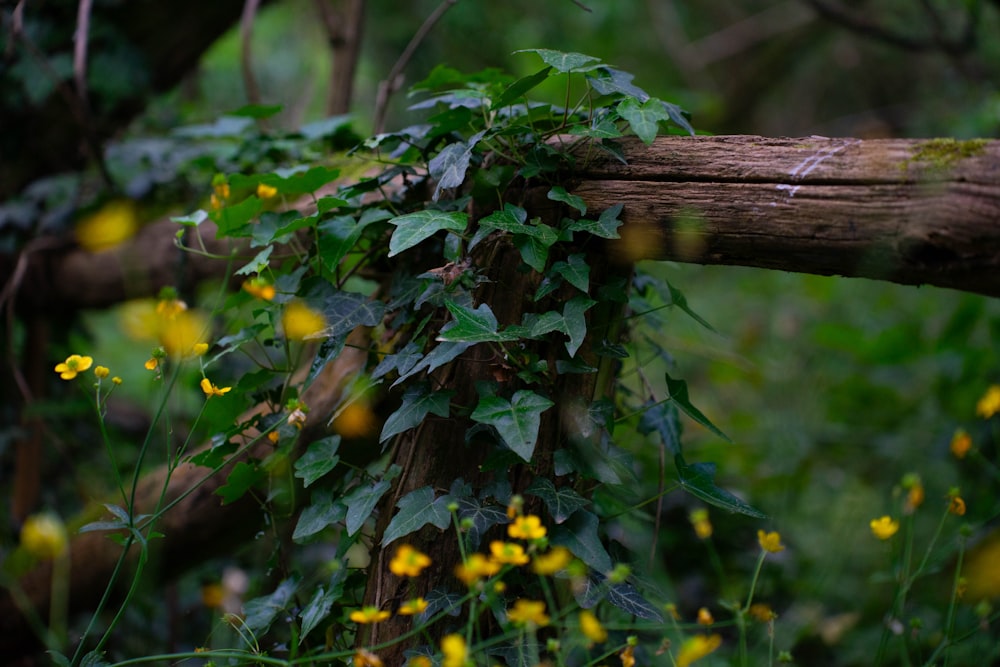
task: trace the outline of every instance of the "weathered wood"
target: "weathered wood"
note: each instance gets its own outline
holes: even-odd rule
[[[653,259],[748,266],[825,275],[859,276],[908,284],[928,284],[997,296],[1000,290],[1000,141],[830,139],[819,137],[784,139],[743,136],[663,138],[648,147],[633,139],[621,142],[628,165],[600,152],[583,161],[573,190],[595,211],[623,202],[623,240],[612,247],[630,259]]]

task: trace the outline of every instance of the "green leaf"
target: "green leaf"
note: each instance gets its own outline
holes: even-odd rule
[[[570,357],[574,357],[585,339],[587,331],[585,312],[597,302],[585,296],[577,296],[570,300],[564,308],[563,316],[565,323],[565,330],[570,339],[565,346]]]
[[[670,400],[674,402],[678,408],[695,421],[727,441],[732,441],[719,429],[699,410],[690,402],[686,382],[683,380],[676,380],[670,377],[669,373],[665,373],[665,377]]]
[[[689,316],[704,327],[717,334],[715,328],[691,309],[684,294],[678,289],[667,283],[672,304],[678,307]]]
[[[667,401],[654,402],[650,401],[644,404],[638,427],[639,432],[645,435],[655,432],[659,434],[662,443],[672,454],[676,455],[682,453],[682,446],[681,439],[682,429],[676,405],[668,399]]]
[[[441,343],[425,356],[407,372],[401,372],[399,378],[393,383],[393,387],[415,374],[425,371],[429,373],[453,360],[474,344],[470,342],[446,342]]]
[[[201,209],[199,209],[186,216],[179,216],[171,217],[170,220],[184,226],[193,227],[197,227],[209,217],[207,212]]]
[[[304,508],[300,514],[291,539],[297,543],[304,543],[309,538],[335,523],[343,520],[346,515],[346,508],[343,504],[332,499],[332,489],[319,489],[312,494],[311,504]]]
[[[271,105],[249,104],[227,114],[227,115],[239,117],[243,117],[257,119],[264,119],[269,118],[282,111],[282,105]]]
[[[249,236],[253,231],[248,224],[250,220],[256,217],[262,211],[262,202],[255,196],[249,196],[244,201],[232,206],[228,206],[214,213],[212,217],[217,226],[216,238],[237,237]]]
[[[460,305],[450,300],[446,300],[445,305],[455,319],[443,327],[436,340],[441,341],[479,343],[516,340],[518,336],[508,333],[497,331],[498,325],[496,318],[487,303],[480,304],[475,310]]]
[[[369,211],[358,220],[351,216],[338,216],[322,222],[318,226],[319,235],[318,244],[318,254],[326,269],[332,271],[351,250],[355,248],[366,227],[375,222],[386,219],[391,216],[387,211],[378,210],[379,216],[368,215]]]
[[[624,206],[620,203],[608,208],[602,212],[597,221],[586,219],[582,219],[570,223],[566,228],[570,232],[583,231],[602,238],[609,239],[614,239],[621,238],[617,230],[623,223],[618,218]]]
[[[342,502],[347,506],[346,527],[348,536],[354,535],[364,524],[371,515],[376,505],[381,498],[391,487],[391,482],[383,479],[370,486],[360,486],[343,498]]]
[[[259,637],[263,636],[279,613],[286,610],[293,601],[293,597],[302,579],[299,575],[294,575],[281,582],[272,594],[253,599],[245,603],[243,608],[245,626],[255,635]]]
[[[561,73],[578,72],[588,72],[602,67],[601,59],[574,52],[563,52],[554,50],[537,48],[535,49],[525,49],[514,52],[518,53],[531,52],[540,56],[545,63]]]
[[[612,570],[613,566],[611,558],[601,541],[599,535],[599,521],[596,515],[580,508],[568,520],[553,529],[550,540],[552,544],[565,547],[589,567],[598,572],[605,574]]]
[[[440,151],[427,165],[431,176],[436,182],[435,190],[432,196],[432,201],[437,201],[441,190],[460,187],[465,179],[474,147],[485,134],[485,130],[472,135],[468,141],[450,144]]]
[[[447,230],[459,233],[464,232],[468,219],[468,214],[463,212],[452,212],[429,210],[422,210],[417,212],[392,218],[387,222],[397,226],[390,240],[390,247],[389,258],[420,243],[440,230]]]
[[[408,493],[397,502],[396,506],[399,510],[391,520],[384,533],[381,544],[385,546],[398,539],[415,532],[429,523],[444,531],[452,520],[446,505],[453,499],[449,495],[445,495],[435,500],[433,487],[427,486]]]
[[[314,482],[328,473],[336,466],[340,459],[337,453],[340,443],[340,435],[332,435],[311,443],[306,452],[294,463],[295,476],[303,480],[303,486],[307,488]]]
[[[662,616],[655,606],[646,600],[635,587],[627,583],[608,585],[608,579],[591,575],[581,591],[575,593],[578,603],[585,608],[589,608],[595,605],[603,599],[631,615],[647,620],[662,622]]]
[[[475,498],[467,496],[459,499],[458,517],[460,521],[467,521],[469,526],[464,536],[468,543],[468,549],[473,550],[478,549],[483,536],[493,525],[509,523],[505,507],[494,504],[485,505]]]
[[[555,404],[550,400],[529,390],[518,390],[509,401],[499,396],[487,396],[482,398],[470,417],[475,421],[493,426],[498,431],[506,446],[525,461],[530,461],[537,440],[541,414]]]
[[[534,74],[526,76],[516,81],[503,91],[503,92],[492,105],[491,110],[497,110],[508,106],[520,100],[529,91],[537,86],[550,76],[552,68],[551,66],[542,69]]]
[[[677,454],[674,458],[678,474],[679,481],[683,489],[705,502],[731,512],[762,519],[767,518],[765,514],[757,510],[731,493],[716,486],[714,479],[717,467],[712,463],[700,463],[687,465],[681,455]]]
[[[346,334],[360,326],[375,326],[380,323],[384,314],[385,306],[384,302],[371,299],[363,295],[351,292],[337,292],[325,300],[322,309],[325,318],[329,325],[320,335],[326,337],[332,337]]]
[[[589,293],[589,286],[590,268],[586,261],[585,255],[581,254],[573,254],[568,257],[566,261],[556,262],[552,268],[552,272],[561,276],[568,282],[579,290],[585,293]]]
[[[659,122],[663,120],[669,120],[669,116],[663,105],[659,100],[652,98],[643,103],[639,102],[630,96],[617,105],[617,111],[628,123],[633,132],[647,145],[651,144],[657,135]]]
[[[570,487],[557,488],[551,480],[537,476],[524,492],[540,498],[546,505],[555,522],[559,524],[563,523],[575,512],[590,502]]]
[[[629,97],[634,97],[640,102],[646,102],[650,97],[645,91],[631,83],[634,77],[631,73],[626,72],[609,67],[602,67],[594,74],[586,77],[589,84],[601,95],[620,94]]]
[[[313,193],[329,183],[337,179],[340,175],[340,169],[321,166],[316,166],[305,170],[296,171],[285,176],[272,177],[260,179],[263,182],[277,188],[280,193],[293,196]]]
[[[527,235],[515,235],[513,239],[513,243],[520,253],[524,262],[533,269],[540,273],[544,271],[546,266],[550,247],[535,237]]]
[[[244,461],[239,461],[233,468],[227,478],[226,484],[214,492],[222,497],[224,505],[235,501],[242,497],[247,491],[267,477],[267,473],[258,467]]]
[[[269,258],[273,251],[273,246],[269,245],[262,250],[248,263],[236,271],[236,275],[247,275],[255,273],[259,273],[269,266]]]
[[[303,610],[299,614],[302,621],[300,635],[300,639],[304,639],[321,621],[327,617],[334,602],[337,598],[338,594],[336,590],[325,591],[322,585],[317,588],[312,597]]]
[[[449,417],[449,403],[455,391],[433,391],[428,382],[422,382],[408,388],[402,398],[402,405],[386,419],[379,441],[384,442],[393,436],[403,432],[420,424],[429,412],[444,418]]]
[[[586,204],[581,197],[568,193],[563,186],[554,186],[547,194],[548,199],[565,203],[579,211],[581,215],[585,215],[587,210]]]

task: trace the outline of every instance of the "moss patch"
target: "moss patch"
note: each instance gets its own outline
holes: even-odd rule
[[[904,168],[908,168],[911,163],[921,162],[938,169],[948,168],[960,160],[978,155],[984,151],[989,140],[983,139],[957,140],[952,138],[937,138],[920,143],[910,158],[903,163]]]

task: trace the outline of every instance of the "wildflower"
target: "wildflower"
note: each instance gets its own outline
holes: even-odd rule
[[[518,626],[524,626],[528,625],[538,627],[544,627],[549,624],[550,618],[545,612],[545,603],[541,601],[536,601],[524,599],[518,599],[515,603],[513,609],[508,610],[507,615],[508,620]]]
[[[546,552],[548,553],[536,555],[532,563],[532,570],[537,574],[544,576],[552,575],[564,569],[572,560],[572,555],[566,547],[557,546]]]
[[[349,619],[353,622],[361,624],[371,624],[381,622],[387,619],[392,615],[388,610],[380,610],[376,607],[372,606],[364,606],[362,609],[353,611],[349,614]]]
[[[963,499],[957,495],[953,495],[950,500],[948,511],[952,514],[958,516],[963,516],[966,512],[966,505]]]
[[[406,667],[433,667],[433,662],[427,655],[417,655],[410,658],[406,664]]]
[[[715,622],[713,616],[710,611],[706,607],[702,607],[698,610],[697,617],[697,623],[701,625],[711,625]]]
[[[288,425],[294,426],[296,429],[301,430],[306,422],[308,409],[305,405],[301,405],[293,409],[286,420]]]
[[[207,343],[201,342],[202,343],[197,343],[193,346],[192,351],[195,356],[202,356],[208,352],[209,346]]]
[[[534,515],[517,516],[512,523],[508,525],[508,533],[511,538],[519,539],[532,540],[539,539],[545,536],[547,531],[545,527],[541,525],[541,521],[539,517]]]
[[[89,215],[78,222],[75,229],[75,236],[78,242],[82,247],[91,252],[96,252],[112,248],[131,238],[137,232],[138,224],[136,209],[133,203],[127,200],[115,200],[107,203],[97,211]]]
[[[229,198],[231,193],[229,184],[225,180],[224,175],[218,174],[213,179],[213,192],[210,199],[211,203],[211,207],[215,210],[219,210],[225,205],[225,201]]]
[[[92,357],[88,356],[83,356],[74,354],[69,356],[64,362],[56,365],[54,369],[60,376],[64,380],[72,380],[80,373],[89,369],[93,363]]]
[[[342,437],[349,438],[362,438],[377,435],[378,419],[371,407],[364,401],[355,401],[344,406],[330,423],[331,428]]]
[[[623,667],[634,667],[636,661],[634,655],[634,646],[630,644],[623,649],[619,654],[620,659]]]
[[[291,302],[286,306],[282,315],[282,324],[286,337],[292,340],[303,340],[314,337],[321,333],[326,326],[326,321],[323,314],[311,308],[299,299]]]
[[[950,451],[957,459],[963,459],[971,449],[972,445],[972,441],[970,435],[963,429],[957,429],[953,436],[950,445]]]
[[[150,358],[144,364],[145,369],[151,371],[155,371],[158,367],[158,360],[155,356]]]
[[[277,444],[280,439],[280,434],[276,431],[272,431],[267,434],[268,440],[272,443]]]
[[[276,295],[276,288],[265,279],[259,276],[243,282],[242,289],[254,297],[267,301],[273,300]]]
[[[21,529],[20,536],[21,546],[34,557],[41,560],[55,559],[65,553],[68,547],[68,536],[65,526],[57,516],[47,513],[31,515],[26,519]]]
[[[683,643],[679,652],[676,662],[677,667],[687,667],[692,663],[710,654],[719,648],[722,642],[721,636],[717,634],[709,635],[699,634],[686,639]]]
[[[221,583],[216,582],[207,584],[201,587],[201,601],[203,606],[210,609],[222,608],[226,593],[225,589]]]
[[[753,603],[748,610],[751,617],[760,622],[768,622],[777,618],[777,614],[772,610],[770,606],[765,603]]]
[[[120,385],[123,381],[121,377],[117,376],[113,376],[112,379],[112,383],[116,385]]]
[[[353,667],[383,667],[383,661],[375,654],[365,649],[360,649],[353,655]]]
[[[579,615],[579,620],[581,632],[593,643],[602,643],[606,641],[608,637],[607,631],[593,613],[588,610],[582,610]]]
[[[457,634],[449,634],[442,638],[441,643],[441,648],[443,656],[442,667],[464,667],[468,659],[468,651],[466,643],[463,637]]]
[[[512,520],[522,513],[523,505],[524,501],[522,496],[516,494],[511,497],[511,499],[506,511],[507,517]]]
[[[97,366],[94,370],[94,375],[99,379],[104,379],[106,378],[111,374],[108,368],[104,366]]]
[[[482,553],[473,553],[455,568],[455,576],[468,586],[472,586],[482,578],[489,577],[500,571],[500,563],[487,559]]]
[[[709,519],[709,513],[707,509],[703,508],[699,508],[690,512],[689,519],[693,527],[698,538],[704,540],[712,536],[713,531],[713,527]]]
[[[278,192],[277,188],[271,186],[264,183],[259,183],[256,192],[257,196],[261,199],[269,199],[275,196]]]
[[[208,322],[200,312],[185,309],[172,314],[164,315],[160,323],[158,334],[159,341],[167,354],[176,357],[184,357],[189,356],[194,352],[196,345],[200,344],[208,326]]]
[[[904,476],[902,484],[904,489],[907,489],[907,497],[903,507],[906,514],[911,514],[923,503],[925,496],[924,488],[918,475],[912,473]]]
[[[493,541],[490,545],[491,556],[494,561],[498,563],[516,565],[520,566],[528,563],[530,559],[522,546],[512,543],[507,543],[499,541]]]
[[[887,540],[893,536],[899,530],[899,523],[888,516],[884,516],[880,518],[871,520],[870,525],[871,531],[878,539]]]
[[[763,530],[758,530],[758,540],[759,544],[764,551],[771,553],[776,553],[784,550],[785,546],[781,544],[781,538],[779,533],[775,531],[767,532]]]
[[[214,384],[206,377],[200,381],[200,387],[207,397],[222,396],[227,392],[231,391],[231,387],[220,388]]]
[[[427,609],[428,603],[424,598],[418,597],[404,602],[400,607],[398,611],[399,615],[414,615],[422,613]]]
[[[404,544],[397,549],[394,556],[389,565],[390,571],[394,574],[401,577],[415,577],[419,576],[422,570],[431,564],[431,559],[410,545]]]
[[[998,412],[1000,412],[1000,385],[991,385],[977,403],[976,408],[976,414],[986,419],[991,417]]]

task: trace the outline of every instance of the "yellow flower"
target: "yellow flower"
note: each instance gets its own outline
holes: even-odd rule
[[[144,367],[148,370],[153,371],[157,369],[158,365],[158,360],[154,357],[152,357],[144,363]]]
[[[623,667],[635,667],[634,646],[630,644],[623,649],[619,654],[620,659]]]
[[[571,561],[573,557],[570,551],[564,547],[558,546],[553,548],[545,554],[536,555],[532,563],[532,570],[537,574],[545,576],[552,575],[566,568]]]
[[[972,445],[972,441],[970,435],[963,429],[958,429],[954,434],[950,444],[950,451],[957,459],[963,459],[971,449]]]
[[[512,523],[508,525],[508,533],[511,538],[519,539],[532,540],[539,539],[545,536],[547,531],[545,527],[541,525],[541,521],[539,517],[534,515],[517,516]]]
[[[443,656],[442,667],[464,667],[468,659],[468,652],[466,643],[463,637],[457,634],[449,634],[442,638],[441,643],[441,648]]]
[[[697,619],[697,623],[701,625],[711,625],[715,622],[713,616],[710,611],[706,607],[702,607],[698,610]]]
[[[976,414],[986,419],[991,417],[998,412],[1000,412],[1000,385],[991,385],[977,403],[976,408]]]
[[[904,512],[911,515],[919,506],[923,504],[925,497],[925,491],[919,476],[913,473],[904,476],[902,484],[904,489],[907,489],[907,496],[904,505]]]
[[[282,325],[286,336],[292,340],[303,340],[314,337],[321,333],[326,326],[326,321],[324,316],[299,300],[294,300],[286,306],[282,315]]]
[[[197,343],[193,346],[192,351],[195,356],[202,356],[208,352],[209,346],[207,343],[201,342],[202,343]]]
[[[115,200],[109,202],[97,211],[89,215],[78,222],[75,229],[75,235],[77,240],[82,247],[91,252],[96,252],[112,248],[129,239],[135,234],[138,228],[137,214],[134,204],[127,200]]]
[[[276,288],[265,279],[258,276],[244,282],[241,288],[256,298],[268,301],[273,300],[276,295]]]
[[[375,654],[365,649],[359,649],[353,657],[353,667],[383,667],[383,661]]]
[[[222,396],[232,390],[231,387],[220,388],[214,384],[206,377],[201,380],[200,387],[207,397]]]
[[[186,357],[192,354],[196,345],[202,341],[208,328],[208,322],[200,312],[190,311],[185,309],[172,313],[168,310],[162,315],[158,335],[160,343],[168,354],[175,357]]]
[[[88,356],[83,356],[74,354],[69,356],[64,362],[56,365],[54,371],[60,374],[61,379],[66,380],[72,380],[80,373],[89,369],[93,363],[92,357]]]
[[[593,613],[588,610],[582,610],[579,615],[579,620],[581,632],[593,643],[602,643],[606,641],[608,637],[607,631]]]
[[[455,567],[455,576],[468,586],[471,586],[483,578],[492,576],[500,571],[500,563],[489,560],[482,553],[472,553],[464,562]]]
[[[274,197],[278,192],[277,188],[271,186],[264,183],[259,183],[256,192],[257,196],[261,199],[268,199]]]
[[[722,642],[721,636],[717,634],[709,635],[698,634],[691,637],[685,640],[682,645],[676,660],[677,667],[687,667],[694,662],[710,654],[719,648]]]
[[[431,564],[431,559],[426,555],[417,550],[408,544],[404,544],[397,549],[394,556],[389,565],[390,571],[394,574],[401,577],[415,577],[419,576],[422,570]]]
[[[359,399],[344,406],[331,421],[330,426],[333,431],[345,438],[354,439],[375,436],[379,427],[377,416],[366,400]]]
[[[507,620],[514,624],[520,626],[532,625],[538,627],[544,627],[549,624],[550,620],[549,616],[545,612],[545,603],[542,601],[536,601],[524,599],[517,599],[513,608],[507,611]]]
[[[21,529],[20,536],[21,546],[34,557],[41,560],[48,560],[57,558],[66,552],[69,541],[65,526],[57,516],[47,513],[31,515],[26,519]]]
[[[427,655],[417,655],[410,658],[406,663],[406,667],[433,667],[433,662]]]
[[[768,622],[777,618],[777,614],[772,610],[770,606],[765,603],[755,603],[750,606],[749,611],[750,616],[760,622]]]
[[[517,516],[521,514],[524,502],[522,496],[518,494],[514,494],[511,498],[508,506],[506,510],[507,517],[512,520]]]
[[[871,520],[870,525],[871,531],[878,539],[887,540],[893,536],[899,530],[899,523],[888,516],[884,516],[880,518]]]
[[[221,175],[213,179],[213,193],[221,199],[229,199],[231,192],[229,184],[228,184]]]
[[[490,545],[491,556],[494,561],[502,564],[523,565],[528,563],[530,559],[522,546],[512,543],[507,543],[499,541],[493,541]]]
[[[689,519],[693,527],[698,538],[704,540],[712,536],[713,531],[713,527],[709,518],[709,514],[708,510],[704,508],[700,508],[692,511],[690,514]]]
[[[763,530],[758,530],[758,542],[763,550],[770,553],[776,553],[784,550],[785,546],[781,544],[781,538],[779,533],[775,531],[770,532],[766,532]]]
[[[225,600],[226,594],[225,587],[220,583],[216,582],[203,585],[201,589],[201,601],[203,606],[210,609],[221,608]]]
[[[121,377],[117,376],[113,376],[115,377],[112,377],[112,383],[116,385],[120,385],[123,381]]]
[[[957,495],[951,497],[948,510],[951,514],[958,516],[963,516],[966,512],[966,505],[963,499]]]
[[[94,370],[95,376],[100,379],[106,379],[110,374],[109,368],[102,366],[97,366]]]
[[[349,614],[349,619],[353,622],[360,624],[369,624],[378,623],[390,618],[391,614],[388,610],[380,610],[376,607],[372,606],[364,606],[362,609],[353,611]]]
[[[418,597],[404,602],[400,607],[398,611],[399,615],[414,615],[422,613],[427,609],[428,605],[427,601],[423,597]]]

